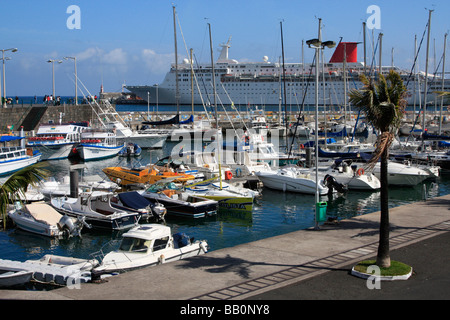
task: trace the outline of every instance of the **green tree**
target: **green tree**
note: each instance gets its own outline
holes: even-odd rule
[[[0,216],[3,217],[3,225],[5,229],[6,223],[8,204],[9,204],[16,200],[20,200],[21,195],[23,199],[29,185],[33,186],[37,186],[41,180],[45,179],[49,176],[49,172],[44,168],[46,166],[46,162],[41,162],[24,168],[16,172],[9,177],[0,187]]]
[[[351,103],[365,114],[367,119],[379,133],[375,146],[375,151],[367,166],[371,170],[379,160],[380,162],[380,213],[381,211],[379,234],[379,243],[376,264],[381,267],[390,267],[389,239],[390,225],[389,223],[388,180],[388,167],[389,149],[401,124],[404,113],[406,102],[405,98],[407,91],[399,74],[392,70],[386,77],[380,75],[377,81],[368,78],[364,75],[360,76],[364,87],[359,90],[352,89],[349,94]]]

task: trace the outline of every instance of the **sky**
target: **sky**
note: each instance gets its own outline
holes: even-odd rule
[[[98,94],[102,84],[105,92],[120,92],[123,85],[152,85],[162,82],[174,59],[173,5],[176,9],[177,23],[177,41],[179,61],[188,56],[188,52],[191,47],[197,60],[201,62],[210,62],[210,54],[208,25],[210,23],[215,60],[219,54],[219,44],[224,43],[231,37],[230,58],[240,61],[261,61],[265,55],[272,61],[277,61],[281,55],[281,37],[280,26],[282,22],[285,62],[302,62],[302,42],[318,36],[319,17],[322,22],[322,40],[363,42],[363,21],[375,28],[367,29],[366,38],[368,56],[372,51],[372,39],[378,39],[379,33],[383,33],[382,52],[382,65],[390,65],[393,57],[395,65],[410,70],[413,62],[415,35],[421,41],[425,32],[430,9],[432,10],[429,70],[433,70],[443,56],[444,36],[450,29],[450,21],[447,17],[450,10],[450,1],[446,0],[307,0],[229,0],[225,1],[211,0],[107,0],[17,0],[2,2],[0,25],[0,49],[18,48],[17,52],[5,51],[6,63],[6,96],[28,96],[52,94],[52,64],[47,62],[50,58],[64,62],[54,64],[55,95],[68,96],[74,95],[74,60],[63,60],[63,56],[77,57],[77,74],[81,83],[78,87],[85,93]],[[419,56],[420,69],[425,69],[426,33]],[[304,45],[304,61],[311,64],[314,51]],[[326,49],[324,58],[329,59],[334,51]],[[358,52],[359,61],[363,60],[362,43]],[[367,9],[373,5],[379,7],[379,13]],[[72,11],[73,4],[78,7],[80,11]]]

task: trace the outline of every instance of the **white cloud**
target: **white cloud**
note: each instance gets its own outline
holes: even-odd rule
[[[127,53],[121,48],[116,48],[118,49],[114,49],[108,53],[104,54],[102,58],[103,62],[107,64],[118,65],[126,65],[127,63]]]
[[[141,52],[141,57],[145,66],[151,73],[160,74],[164,74],[169,71],[171,63],[175,62],[174,61],[174,53],[166,54],[157,54],[154,50],[150,49],[143,49]]]

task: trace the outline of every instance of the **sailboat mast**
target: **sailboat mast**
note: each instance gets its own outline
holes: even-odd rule
[[[286,96],[286,73],[285,66],[284,47],[283,34],[282,21],[280,21],[281,40],[282,54],[282,58],[283,78],[283,93],[284,99],[285,119],[285,132],[286,148],[288,148],[288,132],[289,128],[288,119],[287,107]]]
[[[222,178],[221,159],[220,155],[221,151],[221,143],[219,137],[219,126],[218,113],[216,99],[216,93],[215,72],[214,65],[213,48],[211,32],[211,25],[208,23],[209,30],[210,46],[211,63],[211,67],[213,86],[213,97],[216,119],[216,135],[218,160],[219,172],[220,189],[222,190]]]
[[[448,34],[446,33],[444,36],[444,41],[443,58],[442,77],[442,92],[444,92],[445,76],[445,71],[446,53],[446,48],[447,38]],[[444,97],[441,97],[441,104],[439,116],[439,135],[441,135],[442,131],[442,117],[443,105],[443,101]]]
[[[192,127],[194,127],[194,79],[193,60],[193,50],[191,47],[190,52],[190,57],[191,75],[191,98],[192,116],[193,118]]]
[[[178,69],[178,61],[177,46],[177,42],[176,23],[176,10],[174,5],[173,8],[173,15],[174,33],[174,37],[175,57],[175,72],[176,92],[175,96],[177,109],[177,115],[179,118],[179,88]],[[179,124],[178,122],[178,126],[180,126]]]
[[[427,102],[427,94],[428,90],[427,86],[428,82],[428,67],[430,39],[431,17],[433,10],[429,10],[428,28],[427,39],[426,59],[425,66],[425,72],[424,93],[424,99],[423,112],[422,117],[423,115],[422,124],[422,145],[424,142],[424,134],[426,126],[426,122],[425,120],[426,116]]]

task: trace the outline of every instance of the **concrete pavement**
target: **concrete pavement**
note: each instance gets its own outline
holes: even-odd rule
[[[358,298],[351,295],[346,297],[333,290],[332,283],[339,285],[344,292],[349,292],[356,286],[363,292],[368,292],[367,299],[384,297],[376,294],[386,291],[368,289],[365,280],[347,274],[350,266],[362,260],[374,257],[378,246],[378,230],[379,212],[342,220],[338,224],[325,225],[319,230],[302,230],[283,235],[210,252],[204,255],[150,268],[145,268],[108,278],[107,282],[99,284],[90,283],[84,284],[78,289],[61,288],[49,291],[26,291],[0,290],[0,299],[65,300],[210,300],[281,299],[347,299]],[[403,261],[402,255],[395,256],[396,250],[414,250],[409,254],[421,258],[425,251],[429,258],[422,260],[422,266],[434,260],[443,262],[443,269],[448,261],[450,242],[446,241],[450,230],[450,195],[445,196],[390,209],[392,259]],[[448,290],[442,289],[440,299],[450,298]],[[438,281],[446,272],[429,275]],[[404,282],[407,287],[413,282],[416,275]],[[433,238],[436,241],[434,245],[422,246]],[[394,294],[388,298],[399,298]],[[383,282],[382,286],[392,286]],[[409,263],[415,268],[414,261]],[[448,275],[443,281],[449,281]],[[432,291],[433,287],[427,288]]]

